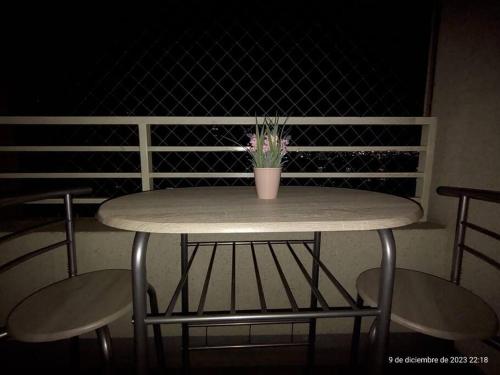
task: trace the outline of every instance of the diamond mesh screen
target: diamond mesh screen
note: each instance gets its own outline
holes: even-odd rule
[[[418,104],[387,62],[369,55],[337,24],[304,21],[263,23],[255,19],[245,22],[221,22],[217,19],[211,22],[188,22],[178,29],[165,27],[148,29],[125,51],[101,81],[93,87],[77,109],[80,113],[102,115],[248,116],[270,114],[289,116],[402,116],[418,114]],[[343,145],[358,146],[399,145],[418,145],[420,141],[420,128],[407,126],[346,126],[329,126],[289,127],[292,144],[311,146]],[[394,171],[415,171],[419,154],[394,152],[371,154],[348,153],[330,154],[304,153],[290,155],[285,171],[387,172]],[[152,126],[152,145],[203,146],[246,144],[248,130],[238,126],[178,126]],[[159,172],[238,172],[251,170],[247,155],[240,153],[154,153],[153,170]],[[404,195],[415,195],[414,185],[398,179],[389,183],[385,180],[371,181],[304,179],[289,179],[288,184],[325,184],[368,188],[377,190],[398,191]],[[155,181],[155,187],[204,185],[247,184],[252,182],[242,179],[231,180],[214,178],[184,181]]]
[[[286,126],[286,132],[291,138],[290,146],[415,146],[420,144],[421,128],[417,126],[334,125],[330,126],[319,125],[295,126]],[[290,152],[285,159],[284,172],[417,172],[419,152]],[[252,127],[229,125],[220,126],[214,125],[178,125],[170,126],[154,125],[152,129],[152,146],[224,146],[245,145],[248,141],[248,133],[252,131]],[[153,157],[153,172],[251,172],[252,168],[249,156],[241,152],[154,152]],[[411,183],[404,179],[323,179],[291,178],[283,182],[289,185],[310,185],[350,187],[389,192],[407,196],[415,196],[415,181]],[[219,178],[202,179],[190,178],[189,181],[155,179],[155,187],[204,186],[244,185],[253,184],[252,180]]]
[[[307,126],[285,126],[285,133],[290,136],[290,145],[295,146],[415,146],[420,144],[421,128],[417,126],[345,125],[334,125],[328,126],[311,124]],[[169,126],[153,125],[151,131],[151,143],[155,146],[223,146],[246,145],[248,141],[247,134],[253,132],[255,128],[238,125],[196,125],[177,125]]]
[[[188,24],[183,30],[158,29],[148,30],[119,57],[116,63],[90,91],[78,108],[78,113],[98,115],[165,115],[188,116],[251,116],[277,113],[292,116],[404,116],[416,113],[415,103],[390,67],[379,61],[369,60],[347,35],[336,27],[300,23],[291,28],[277,25],[262,25],[258,22],[242,25],[238,23],[220,24],[216,22],[196,27]]]
[[[133,116],[256,116],[271,115],[292,116],[419,116],[422,102],[426,37],[425,22],[416,22],[407,28],[382,7],[375,16],[361,6],[350,13],[339,11],[346,3],[333,10],[311,4],[304,10],[291,3],[271,10],[256,4],[247,4],[246,8],[256,8],[248,18],[233,7],[219,18],[216,10],[202,14],[216,5],[193,7],[169,4],[168,12],[161,13],[160,20],[147,25],[133,38],[121,42],[123,48],[110,48],[79,85],[85,90],[74,110],[74,115]],[[420,126],[318,126],[288,126],[293,146],[347,146],[420,145]],[[289,154],[285,172],[415,172],[419,154],[408,152],[360,153],[301,153]],[[48,130],[34,127],[26,132],[11,131],[15,144],[81,145],[138,145],[136,126],[71,126]],[[134,152],[112,153],[45,155],[33,162],[23,155],[13,164],[17,171],[46,171],[42,165],[50,165],[52,171],[93,172],[138,172],[139,156]],[[246,144],[249,130],[241,126],[158,126],[152,126],[152,144],[159,146],[209,146]],[[153,153],[153,170],[157,172],[249,172],[250,165],[244,153],[180,153]],[[413,197],[415,193],[415,179],[285,179],[284,184],[340,186],[392,192]],[[137,179],[104,180],[94,179],[95,196],[113,196],[141,190]],[[250,179],[213,179],[154,179],[155,188],[182,186],[250,184]],[[398,44],[390,45],[377,32],[385,30],[392,36],[397,28],[401,35]],[[418,50],[423,59],[408,58],[406,65],[400,58],[403,48]]]

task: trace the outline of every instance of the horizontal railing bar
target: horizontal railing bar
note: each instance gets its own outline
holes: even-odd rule
[[[364,308],[356,310],[342,307],[343,308],[330,308],[329,311],[305,309],[300,309],[296,312],[280,309],[274,309],[264,313],[259,310],[255,310],[251,312],[240,313],[238,310],[235,315],[230,315],[225,312],[206,312],[201,316],[191,313],[187,314],[179,313],[175,313],[170,316],[161,315],[157,316],[149,314],[145,319],[145,324],[166,324],[203,322],[207,323],[249,321],[282,320],[292,320],[295,318],[301,319],[322,318],[334,318],[364,316],[374,316],[379,315],[380,310],[376,308]]]
[[[140,146],[0,146],[0,152],[140,152]],[[288,152],[384,152],[422,152],[426,151],[426,146],[288,146]],[[245,146],[150,146],[147,151],[154,152],[243,152],[247,151]]]
[[[343,297],[349,304],[353,309],[359,309],[355,301],[346,289],[342,285],[334,276],[326,266],[318,257],[314,255],[314,253],[308,244],[304,242],[304,245],[311,255],[315,261],[317,261],[320,267],[325,273],[330,280],[341,294]]]
[[[299,243],[301,244],[305,242],[311,243],[315,240],[250,240],[246,241],[201,241],[197,242],[197,241],[188,242],[188,246],[211,246],[216,243],[221,246],[224,245],[234,245],[232,244],[241,245],[262,244],[266,244],[266,245],[270,242],[273,244],[286,244],[287,242],[292,243]]]
[[[464,221],[462,224],[467,227],[474,230],[491,237],[497,240],[500,240],[500,234],[493,231],[489,230],[485,228],[472,223]]]
[[[12,205],[17,205],[22,203],[26,203],[33,202],[46,199],[60,199],[62,203],[64,197],[67,195],[74,196],[78,196],[90,194],[92,193],[92,188],[86,187],[76,187],[72,188],[60,189],[43,190],[27,194],[10,195],[0,198],[0,207],[6,207]]]
[[[304,266],[296,254],[293,248],[290,243],[287,243],[287,246],[300,269],[303,274],[313,293],[315,295],[323,310],[327,311],[329,309],[328,304],[321,293],[315,285],[312,279],[308,273]]]
[[[255,125],[256,121],[262,123],[265,117],[207,117],[185,116],[182,117],[172,116],[86,116],[82,117],[78,116],[0,116],[0,125],[125,125],[136,125],[140,123],[144,124],[159,125]],[[286,125],[433,125],[436,121],[436,117],[288,117],[286,121]]]
[[[67,173],[51,172],[49,173],[42,172],[38,173],[0,173],[0,179],[21,179],[19,178],[28,179],[35,179],[33,178],[44,179],[66,178],[70,179],[75,178],[141,178],[141,173],[123,173],[122,172],[114,173],[99,172],[95,173],[90,172],[88,173],[82,173],[78,172],[74,173]]]
[[[500,263],[488,256],[466,245],[459,245],[462,249],[466,251],[489,264],[495,268],[500,270]]]
[[[192,351],[207,350],[211,350],[234,349],[243,349],[258,348],[281,347],[305,346],[307,346],[310,344],[307,342],[289,342],[287,343],[277,343],[271,344],[273,343],[265,344],[248,344],[226,345],[221,345],[199,346],[189,347],[188,350]]]
[[[268,241],[268,246],[271,254],[273,258],[275,264],[279,275],[286,293],[290,303],[291,307],[294,312],[297,312],[299,308],[293,295],[293,294],[282,269],[271,243],[269,242]]]
[[[377,152],[390,151],[413,152],[421,152],[426,150],[426,146],[290,146],[287,148],[289,152]],[[242,152],[246,151],[246,147],[242,146],[152,146],[147,149],[152,152]],[[0,151],[2,151],[1,146]]]
[[[286,172],[282,174],[282,178],[421,178],[425,175],[420,172],[397,172],[391,173],[363,172],[342,173],[340,172],[316,172],[302,173]],[[108,173],[104,172],[92,173],[52,173],[0,173],[0,179],[35,179],[76,178],[141,178],[141,173]],[[202,172],[198,173],[194,172],[154,172],[149,174],[151,178],[254,178],[253,173],[225,172]]]
[[[198,249],[196,246],[188,262],[188,264],[185,272],[179,281],[172,297],[166,310],[164,314],[168,316],[172,314],[176,304],[177,298],[178,300],[179,295],[188,279],[188,273]]]
[[[4,243],[13,239],[17,238],[30,232],[36,230],[52,225],[57,224],[61,224],[65,222],[65,220],[63,219],[56,219],[50,221],[29,226],[18,231],[0,237],[0,243]]]
[[[201,316],[203,313],[203,311],[205,303],[212,272],[214,262],[216,254],[217,248],[217,244],[214,244],[211,257],[208,268],[203,287],[198,307],[197,312],[197,314]]]
[[[111,198],[74,198],[72,202],[74,204],[99,204]],[[27,202],[26,204],[34,205],[37,204],[63,204],[62,200],[60,199],[44,199],[46,200],[42,200],[34,202]]]
[[[382,173],[376,172],[352,172],[348,173],[338,172],[285,172],[281,174],[281,178],[423,178],[425,173],[419,172],[386,172]],[[149,174],[151,178],[252,178],[255,176],[250,172],[171,172],[154,172]]]
[[[69,242],[68,240],[64,240],[44,247],[30,252],[19,257],[1,266],[0,267],[0,274],[34,257],[42,254],[54,249],[68,244]]]
[[[139,152],[140,150],[139,146],[0,146],[0,152]]]

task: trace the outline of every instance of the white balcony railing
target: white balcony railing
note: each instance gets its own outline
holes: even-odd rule
[[[90,172],[8,173],[0,173],[0,179],[81,179],[134,178],[141,179],[142,191],[153,190],[153,179],[158,178],[249,178],[253,177],[252,173],[235,171],[223,172],[155,172],[152,167],[152,153],[187,152],[245,152],[244,148],[237,146],[190,146],[173,144],[159,146],[151,144],[151,126],[200,125],[239,125],[249,128],[255,124],[255,117],[0,117],[0,127],[8,125],[20,127],[28,125],[44,126],[49,125],[70,126],[79,125],[98,126],[115,125],[138,126],[138,144],[130,146],[103,146],[81,145],[62,146],[40,145],[0,145],[0,153],[55,152],[135,152],[140,154],[140,172]],[[437,120],[432,117],[289,117],[286,126],[317,126],[340,125],[358,126],[375,125],[398,126],[419,126],[421,130],[420,145],[408,146],[389,145],[385,146],[353,146],[348,144],[340,146],[325,146],[303,145],[288,148],[291,153],[296,152],[418,152],[418,167],[416,171],[400,172],[359,172],[355,171],[343,172],[284,172],[282,178],[383,178],[387,179],[408,178],[416,179],[416,193],[414,199],[418,201],[427,213],[433,161]],[[108,197],[78,199],[76,203],[100,203]],[[263,119],[258,119],[260,124]]]

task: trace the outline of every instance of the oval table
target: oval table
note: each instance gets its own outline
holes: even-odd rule
[[[389,331],[396,251],[392,228],[408,225],[419,220],[422,215],[421,207],[412,200],[381,193],[348,189],[313,187],[281,187],[277,200],[257,200],[254,187],[202,187],[149,191],[116,198],[102,204],[96,217],[104,224],[112,227],[136,232],[132,254],[134,330],[137,374],[147,374],[147,325],[161,323],[181,323],[183,327],[183,352],[187,353],[189,323],[203,323],[275,321],[295,319],[306,319],[310,320],[309,340],[315,340],[315,319],[322,317],[346,317],[377,316],[371,331],[373,369],[381,372],[384,361]],[[203,307],[212,268],[209,264],[205,285],[197,312],[190,313],[188,303],[188,271],[195,254],[188,260],[188,246],[195,246],[195,250],[208,243],[188,243],[188,234],[245,233],[273,233],[314,232],[314,239],[300,242],[313,258],[311,275],[307,272],[296,255],[297,241],[277,241],[289,248],[311,288],[311,303],[308,309],[298,307],[274,252],[275,241],[251,241],[243,245],[251,246],[258,284],[261,309],[242,311],[235,310],[234,297],[234,257],[231,294],[231,310],[225,313],[204,313]],[[320,260],[321,231],[352,231],[377,230],[382,244],[381,278],[377,308],[359,307],[353,299]],[[150,233],[162,233],[181,234],[181,278],[165,314],[146,314],[146,251]],[[255,259],[254,246],[266,245],[271,253],[291,305],[290,309],[271,310],[266,308],[257,265]],[[327,306],[318,288],[318,276],[321,269],[352,307],[339,309]],[[179,293],[182,298],[182,311],[179,315],[172,312]],[[212,265],[218,243],[214,241],[211,261]],[[240,243],[232,242],[234,256],[234,247]]]

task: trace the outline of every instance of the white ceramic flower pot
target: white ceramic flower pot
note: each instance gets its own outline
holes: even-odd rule
[[[281,168],[254,168],[254,172],[255,184],[257,192],[258,199],[274,199],[277,197],[280,184]]]

